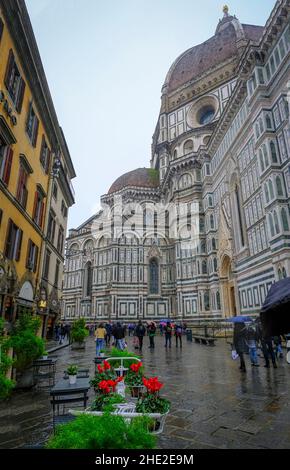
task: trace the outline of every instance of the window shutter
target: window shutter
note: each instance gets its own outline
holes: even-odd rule
[[[12,49],[10,49],[9,54],[7,66],[4,81],[5,85],[8,90],[9,90],[9,83],[12,70],[14,63],[14,55]]]
[[[38,220],[36,220],[36,211],[38,203],[38,191],[36,191],[35,194],[34,202],[33,211],[33,218],[36,223],[38,223]]]
[[[3,181],[7,186],[9,183],[10,176],[12,163],[13,157],[13,151],[11,147],[8,147],[7,151],[6,158],[5,166],[3,176]]]
[[[44,202],[42,199],[41,203],[40,216],[39,221],[39,225],[41,229],[43,225],[43,221],[44,207]]]
[[[4,26],[4,24],[1,18],[0,19],[0,40],[1,42]]]
[[[30,239],[29,238],[27,252],[26,264],[26,268],[29,269],[31,257],[31,249],[32,243]]]
[[[19,261],[20,257],[22,241],[23,231],[20,229],[18,229],[18,236],[16,254],[15,260],[18,261]]]
[[[11,234],[13,223],[11,219],[9,219],[8,224],[6,236],[5,247],[5,257],[9,258],[9,254],[11,246],[11,242],[12,242],[11,238]]]
[[[35,245],[35,249],[34,264],[33,271],[36,272],[37,268],[38,254],[39,250],[38,246]]]
[[[36,115],[35,116],[35,122],[33,128],[33,135],[32,144],[35,148],[36,147],[38,132],[39,125],[39,121]]]
[[[18,94],[16,106],[16,111],[17,109],[18,113],[21,113],[23,101],[25,89],[25,85],[26,86],[24,81],[21,76],[20,81],[20,82]]]
[[[43,155],[45,143],[45,138],[43,134],[42,138],[40,154],[40,161],[43,168],[46,169],[46,162],[44,158],[43,160]]]

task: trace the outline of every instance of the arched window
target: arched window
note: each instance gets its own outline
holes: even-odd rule
[[[221,308],[220,292],[218,290],[216,294],[216,299],[217,309],[220,310]]]
[[[289,224],[287,214],[287,212],[285,208],[282,208],[281,212],[281,216],[283,229],[285,231],[289,231]]]
[[[269,203],[269,194],[267,182],[264,187],[264,190],[266,203]]]
[[[280,268],[278,270],[278,279],[281,280],[282,278],[282,272]]]
[[[173,158],[174,160],[177,159],[178,156],[177,151],[175,148],[173,155]]]
[[[276,184],[277,192],[278,196],[281,196],[285,195],[283,193],[283,189],[281,180],[280,176],[277,176],[276,179]]]
[[[159,268],[158,261],[155,259],[151,259],[149,265],[149,290],[150,294],[158,294],[159,292]]]
[[[264,158],[265,167],[268,167],[269,165],[268,150],[265,144],[264,143],[262,147]]]
[[[216,250],[216,241],[214,237],[212,240],[212,250]]]
[[[269,218],[270,232],[272,237],[274,237],[275,234],[274,227],[272,214],[269,214]]]
[[[91,262],[87,262],[89,263],[86,263],[84,271],[84,296],[87,297],[91,297],[92,289],[92,267]]]
[[[201,253],[205,253],[206,251],[206,243],[204,239],[202,239],[200,245],[201,249]]]
[[[280,231],[279,223],[278,218],[276,211],[275,210],[273,214],[274,220],[274,222],[276,234],[278,234]]]
[[[264,161],[263,156],[261,148],[259,151],[259,155],[261,170],[261,172],[264,172],[265,167],[264,165]]]
[[[214,217],[212,213],[210,216],[210,225],[211,229],[214,229]]]
[[[270,147],[271,155],[273,163],[277,163],[278,161],[277,153],[275,144],[272,140],[270,143]]]
[[[207,274],[207,262],[208,261],[204,260],[202,262],[202,274]]]
[[[218,265],[217,262],[217,258],[214,258],[213,265],[214,263],[214,272],[217,272]]]
[[[193,142],[192,140],[188,140],[184,143],[183,150],[184,155],[185,155],[193,151]]]
[[[241,205],[239,190],[238,186],[236,184],[234,194],[235,192],[235,197],[236,213],[237,221],[239,229],[240,241],[241,247],[244,247],[245,245],[244,235],[242,218]]]
[[[266,116],[266,125],[267,129],[271,129],[272,127],[271,119],[268,113]]]
[[[285,267],[283,267],[282,270],[282,277],[285,278],[287,277],[287,273]]]
[[[274,195],[273,184],[271,179],[269,179],[268,184],[269,186],[270,200],[274,199]]]
[[[205,309],[206,311],[210,310],[210,300],[209,293],[207,290],[204,295],[204,303]]]

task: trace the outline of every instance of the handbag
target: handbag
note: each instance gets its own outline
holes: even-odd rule
[[[239,356],[239,355],[235,349],[232,349],[231,354],[233,360],[236,360]]]

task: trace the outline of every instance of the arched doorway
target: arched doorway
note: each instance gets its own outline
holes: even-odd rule
[[[235,290],[235,284],[232,272],[231,265],[231,260],[229,256],[225,255],[222,260],[221,267],[221,277],[220,279],[222,288],[223,304],[223,313],[225,317],[229,317],[237,315],[237,310]]]

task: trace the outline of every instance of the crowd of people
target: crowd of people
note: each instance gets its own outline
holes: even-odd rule
[[[283,358],[282,345],[282,336],[276,336],[272,337],[263,335],[261,322],[258,318],[255,322],[248,324],[242,322],[234,324],[233,347],[239,356],[240,362],[240,371],[246,372],[245,354],[249,354],[252,367],[259,367],[258,353],[257,352],[259,347],[261,349],[265,362],[264,367],[270,368],[271,362],[274,368],[277,368],[277,358]]]
[[[125,338],[128,330],[128,336],[132,336],[134,348],[142,352],[144,337],[148,335],[149,343],[148,347],[151,349],[155,349],[155,343],[154,339],[158,331],[156,324],[154,321],[144,323],[140,320],[137,324],[135,323],[123,324],[119,322],[115,323],[101,323],[96,327],[93,325],[96,342],[96,354],[98,357],[100,353],[106,346],[115,345],[118,349],[123,350],[128,346]],[[169,321],[160,323],[159,328],[159,334],[165,338],[165,342],[164,347],[168,347],[171,348],[171,342],[173,336],[176,340],[176,346],[182,348],[182,336],[185,332],[187,327],[186,323],[172,323]]]

